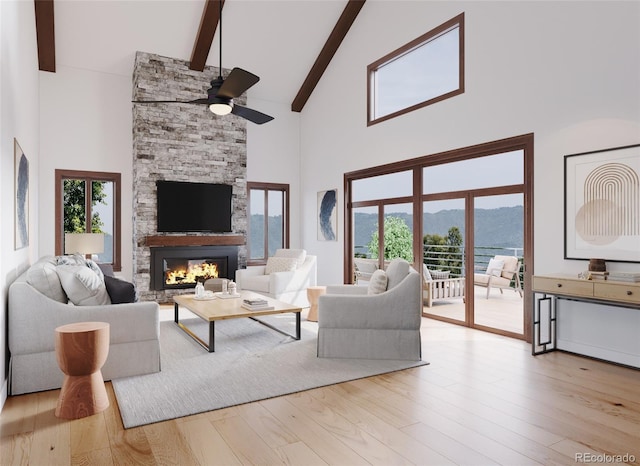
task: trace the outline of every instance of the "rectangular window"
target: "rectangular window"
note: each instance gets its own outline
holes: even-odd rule
[[[464,92],[464,13],[449,21],[380,59],[368,66],[368,125],[374,124],[434,103]]]
[[[119,173],[90,172],[67,170],[56,170],[55,174],[56,196],[56,254],[60,255],[65,253],[65,247],[64,243],[65,233],[102,233],[104,237],[104,246],[102,251],[93,257],[97,262],[112,264],[115,271],[121,271],[120,248],[121,241],[120,234],[120,191],[121,177]]]
[[[248,236],[248,264],[261,264],[266,263],[267,258],[275,253],[276,249],[289,247],[289,184],[284,184],[248,182],[249,227]]]

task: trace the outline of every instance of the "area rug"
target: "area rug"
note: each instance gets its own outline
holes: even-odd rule
[[[233,319],[216,322],[216,352],[208,353],[172,322],[160,322],[161,372],[153,374],[116,379],[112,382],[125,429],[129,428],[283,395],[300,391],[427,364],[423,361],[329,359],[316,357],[317,336],[315,332],[317,325],[303,321],[302,338],[298,342],[250,319]],[[295,320],[290,314],[264,317],[270,323],[291,333],[295,334]],[[207,335],[207,324],[197,318],[185,322],[201,336]]]

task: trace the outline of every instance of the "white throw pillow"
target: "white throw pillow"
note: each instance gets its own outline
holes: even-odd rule
[[[302,266],[306,259],[306,254],[307,256],[306,250],[302,249],[277,249],[274,255],[276,257],[295,258],[297,261],[297,266],[300,267]]]
[[[369,281],[368,286],[367,293],[370,295],[384,293],[387,289],[387,284],[388,280],[386,272],[381,269],[377,269],[372,275]]]
[[[428,282],[433,280],[433,279],[429,270],[426,265],[427,264],[423,264],[423,279]]]
[[[281,272],[292,271],[296,270],[297,266],[297,258],[279,257],[268,257],[267,262],[265,270],[265,274],[268,275],[275,272]]]
[[[495,276],[500,277],[504,266],[504,261],[495,259],[492,258],[489,262],[486,273]]]
[[[79,306],[102,305],[107,305],[111,303],[104,281],[92,270],[88,267],[84,265],[58,265],[56,270],[62,286],[70,301],[75,305]]]

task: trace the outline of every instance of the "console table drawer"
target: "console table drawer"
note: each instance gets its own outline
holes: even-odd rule
[[[579,296],[594,298],[594,286],[593,282],[582,280],[572,280],[559,278],[545,277],[541,277],[533,276],[533,287],[534,291],[543,292],[560,295]]]
[[[640,284],[601,283],[594,283],[594,298],[600,298],[602,299],[619,301],[629,303],[640,304]]]

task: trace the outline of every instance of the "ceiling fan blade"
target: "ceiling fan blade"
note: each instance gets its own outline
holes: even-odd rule
[[[176,100],[168,101],[159,100],[153,101],[132,101],[132,103],[141,103],[145,104],[162,103],[171,103],[192,104],[208,104],[209,102],[208,98],[201,98],[203,99],[198,99],[190,101],[174,101]]]
[[[234,98],[239,96],[245,92],[248,89],[257,83],[260,79],[259,77],[245,70],[235,67],[232,70],[218,91],[217,96],[229,98]]]
[[[263,124],[269,122],[275,118],[273,117],[252,109],[235,104],[234,105],[231,113],[246,119],[254,123],[259,124]]]

